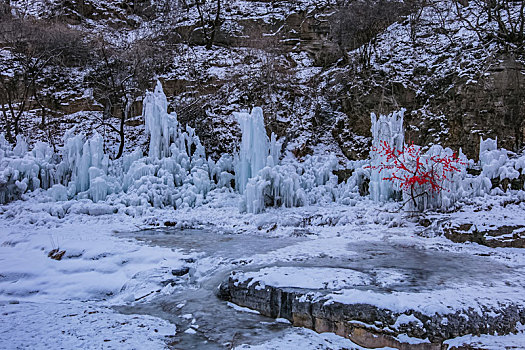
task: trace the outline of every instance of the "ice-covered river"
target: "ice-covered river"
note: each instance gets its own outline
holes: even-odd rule
[[[241,311],[216,297],[217,288],[227,277],[232,270],[255,270],[265,267],[296,267],[307,272],[308,268],[334,268],[363,273],[369,276],[371,283],[357,287],[388,293],[392,291],[406,291],[413,292],[443,288],[452,284],[476,283],[491,276],[503,276],[511,271],[504,265],[481,256],[449,252],[421,246],[389,242],[388,240],[362,241],[314,238],[308,236],[296,237],[270,237],[264,234],[230,234],[209,229],[190,229],[182,230],[165,228],[124,234],[120,236],[137,239],[145,244],[180,249],[197,257],[187,261],[189,272],[166,283],[171,283],[175,286],[173,294],[156,297],[130,306],[122,306],[115,308],[120,312],[128,314],[147,314],[166,319],[177,325],[177,333],[170,346],[175,349],[223,349],[242,344],[259,344],[289,331],[290,325],[245,310]]]
[[[206,230],[189,229],[185,230],[171,229],[145,231],[124,235],[130,236],[151,245],[181,249],[186,251],[199,253],[199,258],[188,262],[189,273],[181,279],[176,279],[182,284],[172,295],[157,298],[150,302],[116,308],[121,312],[133,314],[148,314],[166,319],[177,325],[178,333],[172,344],[173,349],[220,349],[229,348],[233,345],[250,343],[257,344],[272,338],[291,326],[254,313],[239,311],[225,302],[218,299],[215,294],[218,286],[233,269],[245,268],[250,265],[250,255],[263,254],[292,245],[304,240],[300,238],[271,238],[260,235],[238,234],[227,234]]]

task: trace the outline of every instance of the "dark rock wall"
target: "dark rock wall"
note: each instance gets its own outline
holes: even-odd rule
[[[517,152],[525,146],[525,105],[524,100],[525,66],[509,55],[501,55],[486,68],[486,73],[476,81],[468,81],[453,73],[441,79],[430,81],[426,85],[421,87],[430,98],[418,98],[414,89],[382,79],[379,73],[369,76],[374,83],[367,84],[364,76],[360,79],[363,83],[354,85],[345,92],[341,91],[340,106],[335,102],[334,108],[339,108],[345,115],[333,129],[334,136],[347,157],[357,159],[367,155],[352,148],[355,144],[345,145],[349,138],[359,136],[370,137],[370,112],[389,113],[402,107],[407,109],[405,116],[406,139],[422,145],[438,143],[456,150],[462,149],[469,158],[478,159],[480,137],[498,138],[498,146]]]
[[[385,73],[381,68],[356,69],[356,62],[349,58],[334,36],[334,7],[317,7],[289,13],[283,18],[278,17],[269,20],[233,12],[227,3],[223,10],[225,21],[217,33],[214,48],[207,52],[210,57],[204,66],[194,66],[195,76],[191,78],[178,78],[177,73],[163,81],[172,109],[178,112],[182,123],[195,127],[207,149],[213,149],[215,153],[230,152],[235,149],[239,131],[232,118],[229,104],[246,109],[259,105],[263,107],[269,131],[287,137],[287,142],[297,139],[306,140],[293,151],[301,155],[300,149],[310,150],[318,143],[332,142],[349,159],[367,158],[370,145],[370,112],[387,114],[403,107],[407,109],[405,116],[406,140],[423,145],[438,143],[456,150],[460,148],[471,158],[477,158],[480,137],[497,137],[499,146],[515,151],[522,149],[525,144],[524,64],[510,54],[487,52],[482,74],[475,79],[468,80],[450,67],[450,72],[440,77],[432,72],[414,66],[411,75],[412,84],[402,81],[396,72]],[[62,2],[62,7],[49,9],[47,16],[72,24],[86,24],[86,18],[116,31],[136,28],[137,17],[144,21],[163,15],[148,0],[105,2],[95,2],[87,0],[70,0]],[[176,18],[169,22],[170,30],[160,32],[161,39],[176,56],[188,54],[177,50],[191,51],[193,47],[206,44],[197,24],[187,24],[191,8],[185,7],[181,11],[182,24],[178,25]],[[218,50],[238,51],[245,48],[245,63],[262,64],[259,71],[240,72],[221,80],[205,74],[206,69],[218,64],[214,59]],[[322,71],[306,81],[298,82],[295,74],[298,65],[290,56],[298,53],[306,53]],[[100,110],[100,105],[72,95],[71,101],[60,101],[59,106],[45,106],[61,115],[83,110]],[[273,11],[283,5],[268,1],[269,11]],[[132,110],[134,117],[141,114],[140,102]],[[267,53],[267,57],[251,57],[261,51]],[[378,57],[377,62],[389,61],[388,57]],[[356,48],[361,42],[356,41],[348,50]],[[189,43],[184,48],[177,47],[177,43]],[[168,71],[174,67],[164,67]]]

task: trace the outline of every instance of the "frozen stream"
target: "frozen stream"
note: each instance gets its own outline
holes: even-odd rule
[[[228,349],[232,344],[259,343],[270,339],[290,328],[288,324],[282,323],[255,313],[238,311],[216,297],[215,292],[218,286],[228,275],[230,271],[241,266],[249,266],[244,258],[249,259],[250,255],[267,253],[303,241],[305,238],[273,238],[244,234],[226,234],[214,232],[210,230],[179,229],[166,229],[139,232],[125,235],[125,237],[132,237],[151,245],[181,249],[185,251],[199,253],[199,258],[194,262],[189,261],[190,277],[185,285],[168,297],[159,297],[150,302],[116,308],[122,313],[137,314],[148,314],[166,319],[177,325],[177,335],[172,344],[173,349]],[[191,331],[187,332],[192,323],[199,326],[195,332]]]
[[[339,239],[337,245],[338,254],[330,254],[335,248],[333,239],[312,238],[304,237],[273,238],[260,234],[227,234],[210,230],[195,230],[161,229],[126,234],[121,236],[136,239],[149,245],[174,248],[197,253],[197,259],[188,261],[189,272],[186,277],[177,279],[177,287],[173,294],[156,298],[130,306],[116,307],[120,312],[128,314],[148,314],[166,319],[177,325],[177,334],[171,345],[175,349],[226,349],[232,345],[261,343],[286,332],[291,326],[257,314],[238,310],[215,296],[216,289],[232,270],[257,270],[264,267],[294,266],[306,270],[311,267],[347,269],[352,272],[357,271],[367,274],[372,282],[354,288],[371,289],[378,291],[412,291],[440,289],[456,284],[477,283],[494,279],[504,279],[509,276],[511,269],[486,257],[427,249],[420,246],[406,245],[384,241],[358,241]],[[311,254],[306,253],[313,241],[321,248]],[[341,254],[341,241],[344,249],[347,253]]]

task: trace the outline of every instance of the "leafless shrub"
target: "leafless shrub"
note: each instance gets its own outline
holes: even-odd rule
[[[0,19],[5,20],[3,19],[8,18],[11,16],[11,12],[10,1],[8,0],[0,0]]]
[[[475,32],[481,41],[487,41],[496,40],[505,51],[512,52],[523,53],[525,37],[525,0],[477,0],[463,1],[455,0],[455,13],[466,28]]]
[[[0,22],[0,46],[3,51],[0,57],[0,104],[6,136],[10,142],[14,142],[16,136],[22,132],[21,120],[24,114],[34,102],[39,103],[40,99],[39,93],[42,89],[45,82],[42,79],[45,71],[50,65],[69,66],[88,61],[89,50],[80,33],[60,24],[41,21],[8,17]]]

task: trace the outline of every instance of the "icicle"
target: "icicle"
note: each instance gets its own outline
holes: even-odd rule
[[[168,114],[167,111],[168,104],[166,96],[163,91],[160,81],[157,82],[154,92],[147,92],[144,100],[143,109],[143,116],[145,120],[145,128],[150,137],[149,150],[148,155],[153,158],[160,159],[170,156],[170,146],[172,141],[175,141],[178,129],[178,123],[176,113]]]
[[[482,171],[481,175],[491,179],[498,178],[502,180],[506,178],[512,180],[518,178],[520,174],[509,161],[508,152],[506,149],[497,149],[497,138],[484,140],[480,137],[480,151],[479,158]]]
[[[277,141],[275,133],[272,132],[270,140],[270,156],[272,157],[273,161],[273,165],[277,165],[279,163],[279,159],[281,154],[282,142]]]
[[[13,150],[15,156],[17,157],[21,157],[25,156],[28,151],[28,145],[25,139],[22,135],[17,135],[16,140],[16,145]]]

